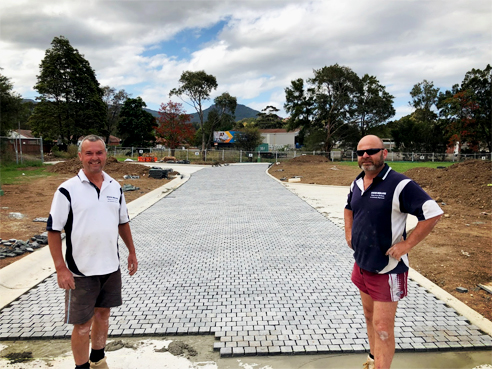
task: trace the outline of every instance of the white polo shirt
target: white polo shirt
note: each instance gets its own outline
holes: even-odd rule
[[[65,259],[67,266],[75,276],[83,276],[104,275],[117,271],[119,267],[118,236],[119,238],[118,225],[129,222],[129,218],[126,204],[120,184],[103,171],[104,180],[100,189],[88,180],[84,172],[80,170],[78,175],[66,181],[59,186],[54,196],[47,224],[47,231],[61,231],[65,228],[66,238],[66,252]]]

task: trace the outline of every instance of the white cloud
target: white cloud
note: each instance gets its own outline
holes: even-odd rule
[[[227,91],[240,100],[251,100],[250,107],[260,109],[268,105],[283,106],[283,91],[293,79],[313,77],[312,70],[337,63],[352,68],[359,76],[367,73],[376,76],[396,98],[397,117],[407,113],[406,107],[411,87],[424,79],[434,81],[435,87],[446,88],[461,82],[466,72],[473,68],[483,69],[492,59],[492,10],[489,0],[411,1],[370,0],[338,1],[141,1],[3,0],[0,6],[0,30],[3,74],[12,78],[17,92],[32,97],[39,65],[54,36],[64,35],[89,60],[101,84],[124,88],[135,96],[141,95],[151,108],[158,109],[159,104],[169,100],[168,92],[177,85],[181,73],[186,70],[203,70],[217,77],[219,87],[212,97]],[[179,33],[188,29],[194,39],[205,34],[204,30],[222,21],[226,23],[224,29],[201,46],[181,45],[178,51],[189,50],[189,57],[178,56],[171,47],[161,48],[164,42],[172,42]]]

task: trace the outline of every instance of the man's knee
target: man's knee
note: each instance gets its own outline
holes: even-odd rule
[[[376,334],[381,341],[387,341],[393,337],[394,335],[394,331],[393,333],[394,328],[392,322],[383,320],[378,320],[380,321],[374,321],[374,329],[376,333]]]
[[[99,322],[108,322],[110,317],[110,308],[95,308],[94,313],[94,319],[98,321]]]
[[[78,336],[89,336],[93,319],[90,319],[90,320],[84,323],[80,324],[74,324],[73,327],[73,334],[75,334]]]
[[[380,329],[382,330],[376,329],[376,333],[381,341],[387,341],[390,337],[390,332],[389,334],[388,330]]]

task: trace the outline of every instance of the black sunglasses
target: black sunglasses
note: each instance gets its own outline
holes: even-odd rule
[[[365,152],[366,153],[369,155],[373,155],[381,151],[382,150],[384,150],[384,148],[372,148],[374,149],[358,150],[356,152],[358,156],[363,156]]]

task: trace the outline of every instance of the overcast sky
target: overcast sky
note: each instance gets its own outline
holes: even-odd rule
[[[36,97],[35,85],[40,63],[53,38],[62,35],[89,61],[101,85],[124,89],[134,97],[141,96],[149,108],[158,110],[161,103],[169,101],[169,91],[176,86],[182,72],[202,70],[217,77],[218,87],[212,97],[228,92],[243,104],[259,111],[270,104],[280,108],[284,117],[285,89],[293,79],[313,77],[313,70],[336,63],[349,67],[361,77],[366,73],[375,76],[395,98],[396,119],[412,111],[408,105],[412,86],[426,79],[443,90],[450,89],[453,84],[461,83],[466,72],[474,68],[484,69],[492,60],[492,0],[452,0],[410,1],[385,0],[305,1],[182,1],[14,0],[1,0],[0,5],[0,71],[12,80],[15,90],[27,99]],[[194,112],[189,106],[183,105],[190,114]]]

